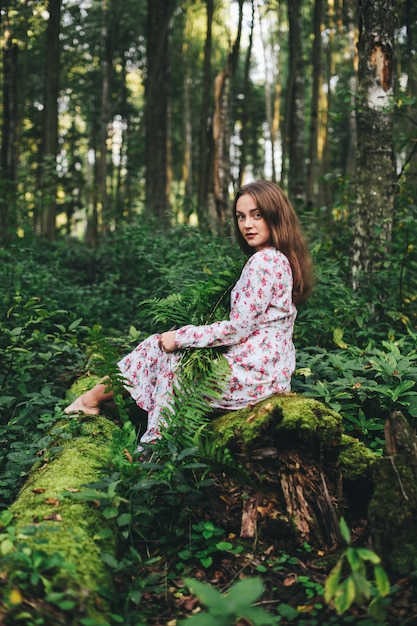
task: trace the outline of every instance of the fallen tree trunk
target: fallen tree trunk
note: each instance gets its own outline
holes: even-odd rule
[[[341,416],[315,400],[289,394],[273,397],[254,406],[218,417],[212,424],[216,445],[227,447],[251,479],[244,486],[227,479],[222,487],[219,481],[213,491],[212,511],[217,511],[220,520],[225,518],[224,502],[228,510],[227,518],[235,517],[234,533],[239,528],[241,537],[259,537],[287,550],[292,546],[307,542],[319,548],[328,548],[339,543],[339,519],[341,515],[363,515],[369,502],[370,490],[370,469],[376,456],[356,439],[343,434]]]
[[[104,466],[109,463],[110,442],[118,426],[102,416],[70,417],[57,422],[50,434],[52,440],[41,461],[33,467],[16,500],[9,510],[13,517],[15,542],[3,565],[3,577],[9,577],[13,581],[7,602],[10,610],[4,623],[14,623],[14,614],[24,611],[35,617],[38,611],[42,618],[49,614],[50,623],[78,625],[81,618],[88,618],[95,624],[108,624],[108,609],[107,600],[113,588],[112,575],[101,558],[102,551],[115,556],[118,542],[117,531],[112,522],[104,518],[100,505],[85,499],[75,499],[76,494],[88,483],[100,480]],[[59,609],[60,605],[65,608],[62,614]]]

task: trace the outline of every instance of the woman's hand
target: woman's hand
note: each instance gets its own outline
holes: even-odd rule
[[[176,331],[175,330],[171,331],[168,331],[161,334],[158,343],[159,346],[164,352],[169,353],[173,352],[176,348],[175,339],[176,335]]]

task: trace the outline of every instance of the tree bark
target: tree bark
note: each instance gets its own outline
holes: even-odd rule
[[[110,462],[110,442],[118,427],[103,416],[89,416],[82,421],[78,416],[58,422],[51,432],[52,446],[58,446],[62,448],[59,454],[51,454],[46,450],[43,458],[31,471],[15,502],[9,509],[12,514],[17,539],[13,550],[26,546],[25,550],[42,551],[51,556],[60,557],[65,565],[73,567],[75,574],[64,566],[60,567],[58,576],[51,570],[43,573],[53,591],[60,593],[70,592],[72,599],[76,599],[72,624],[79,624],[81,619],[89,618],[96,624],[107,624],[109,608],[108,603],[109,592],[113,589],[113,577],[100,556],[103,551],[116,558],[117,542],[117,532],[112,521],[104,517],[102,507],[92,494],[90,498],[80,497],[84,485],[99,481],[101,477],[101,465]],[[20,612],[26,601],[32,609],[39,600],[39,585],[25,586],[24,602],[16,608]],[[105,528],[111,531],[106,538],[98,540],[98,536]],[[46,613],[46,601],[42,602],[42,611]],[[9,567],[13,567],[13,559],[9,558]],[[7,568],[3,572],[3,577],[8,575]],[[62,623],[54,619],[52,623]]]
[[[13,42],[13,35],[10,29],[6,27],[3,48],[3,83],[2,87],[3,111],[1,154],[1,170],[2,192],[0,202],[0,238],[6,238],[15,230],[17,223],[15,212],[17,176],[18,146],[17,142],[18,128],[18,91],[17,87],[18,75],[18,63],[19,49],[17,43]],[[8,27],[8,17],[6,12],[5,20]]]
[[[288,156],[288,191],[291,201],[297,204],[304,204],[305,198],[305,169],[304,146],[304,89],[305,83],[304,74],[301,16],[301,0],[288,0],[289,36],[289,74],[287,90],[287,132],[286,141]]]
[[[210,115],[210,105],[212,93],[212,68],[211,64],[212,42],[212,26],[214,10],[214,0],[206,0],[206,36],[204,46],[203,77],[202,82],[202,98],[200,118],[199,161],[199,169],[197,199],[197,211],[199,226],[204,229],[208,229],[208,200],[211,178],[211,169],[210,165],[212,161],[213,148],[212,133],[212,125],[209,121]]]
[[[339,511],[349,509],[351,516],[363,515],[369,502],[366,494],[360,506],[361,485],[367,495],[370,472],[375,456],[356,440],[343,434],[341,416],[314,400],[290,394],[285,396],[276,396],[250,407],[218,417],[213,421],[214,441],[217,447],[227,447],[248,478],[242,476],[234,482],[231,471],[224,483],[218,482],[213,490],[210,510],[221,519],[233,520],[230,531],[247,538],[253,536],[287,550],[300,546],[305,541],[321,549],[333,547],[339,543]]]
[[[147,74],[145,86],[145,94],[146,100],[144,116],[145,122],[146,198],[146,211],[158,217],[162,223],[167,223],[169,211],[168,182],[168,119],[170,74],[169,41],[170,22],[176,5],[176,0],[148,0],[147,8],[148,12],[147,35]]]
[[[56,165],[58,149],[58,109],[59,87],[60,53],[60,44],[59,40],[61,21],[61,10],[62,0],[49,0],[48,7],[49,17],[47,29],[47,37],[45,55],[45,99],[43,125],[43,134],[42,153],[40,166],[41,170],[40,180],[42,204],[38,212],[41,218],[40,232],[51,240],[56,239],[57,191],[58,179]]]
[[[241,143],[238,178],[236,188],[239,189],[243,184],[245,168],[246,167],[248,143],[248,131],[249,113],[248,100],[250,85],[250,68],[252,53],[255,18],[255,9],[254,0],[251,1],[251,21],[248,46],[245,59],[243,82],[243,99],[241,119],[242,119],[242,127],[240,135]]]
[[[356,190],[356,202],[354,214],[351,268],[354,288],[358,288],[363,276],[369,281],[372,273],[384,259],[389,257],[395,189],[395,171],[393,155],[393,115],[392,111],[393,81],[394,11],[393,0],[359,0],[359,43],[358,93],[356,110],[358,137],[357,151]]]
[[[320,173],[318,148],[319,124],[319,106],[320,88],[322,84],[322,51],[321,38],[323,18],[323,0],[315,0],[314,11],[314,41],[312,51],[312,56],[313,78],[310,123],[307,175],[306,184],[306,203],[309,208],[315,206],[318,194]]]
[[[230,159],[230,144],[233,120],[232,111],[232,104],[233,84],[237,66],[242,31],[243,11],[243,0],[239,0],[239,13],[237,35],[231,51],[228,55],[225,68],[216,75],[214,92],[215,106],[213,120],[214,160],[214,182],[213,189],[214,193],[215,219],[218,234],[225,235],[230,200],[229,193],[229,186],[232,181]]]
[[[385,566],[389,572],[397,576],[407,576],[417,568],[417,437],[401,412],[393,412],[387,421],[385,428],[385,455],[376,461],[372,471],[375,490],[369,508],[369,517],[371,533],[374,549],[381,557]]]

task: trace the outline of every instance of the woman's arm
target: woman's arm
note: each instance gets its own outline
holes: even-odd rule
[[[267,249],[257,253],[251,257],[244,269],[235,289],[230,316],[230,319],[203,326],[185,326],[176,331],[175,342],[177,349],[188,348],[227,346],[243,342],[258,328],[268,307],[272,301],[275,307],[282,307],[282,316],[289,315],[292,304],[291,298],[292,290],[292,275],[289,263],[285,256],[272,249]]]

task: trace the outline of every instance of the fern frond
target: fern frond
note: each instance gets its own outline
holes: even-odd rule
[[[181,293],[175,293],[161,299],[155,298],[144,301],[141,306],[141,315],[149,319],[156,330],[179,327],[189,324],[199,325],[206,324],[223,319],[228,314],[230,293],[241,271],[241,264],[235,263],[230,270],[220,272],[216,275],[211,275],[206,280],[191,285]]]

